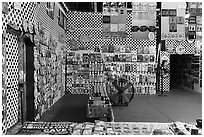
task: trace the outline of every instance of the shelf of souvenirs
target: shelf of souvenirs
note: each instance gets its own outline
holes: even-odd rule
[[[178,121],[169,123],[149,122],[106,122],[98,120],[95,120],[95,122],[85,122],[81,123],[69,122],[25,122],[20,128],[17,133],[19,135],[202,135],[202,128],[197,124],[191,124],[184,122],[182,122]]]
[[[155,84],[133,84],[135,90],[135,94],[138,95],[155,95],[156,93],[156,88]],[[72,91],[69,91],[75,94],[91,94],[91,90],[90,85],[93,85],[89,83],[88,84],[74,85],[75,84],[71,85],[68,85],[66,86],[71,88],[70,90]],[[110,88],[108,87],[106,87],[106,90],[109,91],[111,90],[107,90]],[[101,95],[101,93],[96,93],[99,95],[97,96]],[[112,94],[108,92],[107,92],[107,94]]]

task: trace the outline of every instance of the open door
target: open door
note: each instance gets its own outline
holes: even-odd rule
[[[34,43],[31,41],[29,37],[25,36],[20,40],[19,49],[19,82],[20,100],[21,103],[20,108],[21,112],[20,113],[21,118],[20,118],[22,123],[26,121],[34,121],[34,51],[33,46],[34,48]]]

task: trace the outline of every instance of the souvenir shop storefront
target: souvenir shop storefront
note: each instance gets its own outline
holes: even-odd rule
[[[17,124],[21,124],[15,134],[45,134],[88,135],[155,135],[159,134],[168,135],[183,134],[187,135],[194,134],[201,134],[201,126],[202,120],[198,120],[196,125],[180,122],[164,123],[142,122],[114,122],[113,105],[119,105],[128,106],[128,103],[133,99],[134,95],[155,95],[168,93],[177,84],[183,85],[183,87],[192,89],[192,92],[201,92],[202,82],[202,54],[201,50],[202,40],[202,3],[198,2],[181,2],[177,3],[159,2],[101,2],[102,11],[98,12],[96,3],[92,3],[91,6],[96,8],[94,12],[71,11],[65,2],[2,2],[2,14],[3,18],[2,29],[2,74],[2,134],[7,134],[7,132]],[[77,123],[68,121],[60,122],[40,122],[39,120],[43,114],[66,94],[89,95],[89,99],[87,103],[87,118],[102,117],[108,118],[106,121],[98,120],[91,122]],[[181,64],[182,60],[186,63]]]

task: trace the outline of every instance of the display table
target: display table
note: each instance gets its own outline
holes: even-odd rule
[[[185,135],[189,135],[191,134],[191,130],[195,128],[190,125],[186,125],[186,123],[179,122],[175,123],[160,123],[138,122],[113,122],[95,121],[95,123],[87,122],[82,123],[64,122],[28,122],[24,124],[17,134],[28,135],[35,134],[46,135],[44,134],[51,135],[58,135],[62,134],[69,135],[180,135],[184,134]],[[202,131],[198,129],[198,134],[202,134]],[[170,127],[175,126],[176,130]]]
[[[110,102],[109,99],[108,99],[101,97],[91,97],[91,98],[88,103],[87,108],[87,117],[93,119],[100,118],[98,119],[102,118],[106,118],[108,122],[109,121],[113,121],[114,118],[113,113],[112,107]]]
[[[106,121],[113,122],[114,120],[113,112],[112,107],[112,105],[106,91],[104,83],[97,84],[94,87],[93,85],[92,93],[90,95],[87,106],[87,118],[90,119],[96,120],[97,119],[106,119]]]

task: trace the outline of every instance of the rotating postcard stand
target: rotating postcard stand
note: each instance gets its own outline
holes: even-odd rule
[[[163,56],[161,59],[161,65],[160,62],[160,56],[161,46],[161,42],[158,46],[157,55],[155,65],[156,67],[155,68],[158,74],[159,74],[158,79],[159,77],[158,91],[160,91],[160,94],[157,96],[168,96],[164,94],[163,82],[164,78],[168,76],[169,74],[169,72],[166,67],[167,67],[167,66],[169,62],[169,58],[167,56]],[[160,84],[161,86],[161,87],[159,86]],[[160,78],[161,76],[161,80]]]
[[[161,77],[161,91],[159,95],[157,96],[168,96],[164,94],[163,82],[164,78],[168,75],[169,72],[168,71],[165,67],[165,63],[167,63],[167,60],[162,60],[162,63],[160,67],[159,66],[159,70],[158,70]]]

